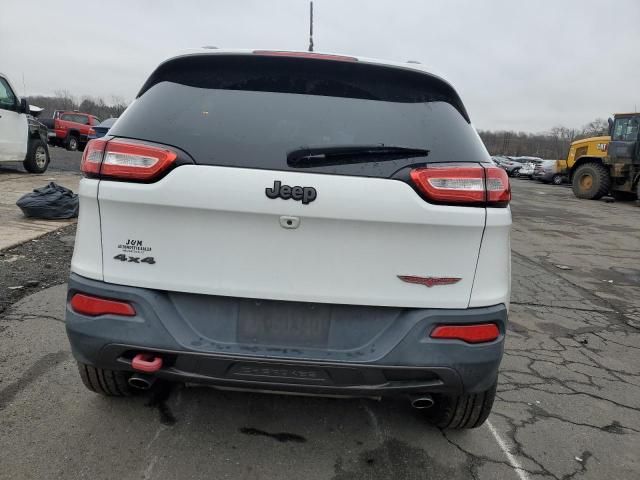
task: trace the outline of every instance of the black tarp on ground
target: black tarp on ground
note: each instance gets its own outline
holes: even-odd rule
[[[78,195],[74,193],[70,190],[51,181],[47,186],[35,189],[30,193],[23,195],[15,204],[21,209],[25,216],[34,218],[47,219],[59,219],[74,218],[78,216],[79,204]]]

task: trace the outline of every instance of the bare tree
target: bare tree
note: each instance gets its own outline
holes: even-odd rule
[[[552,128],[547,132],[539,133],[530,133],[511,131],[482,131],[478,132],[489,152],[493,155],[520,156],[536,156],[549,159],[566,159],[570,145],[574,140],[593,136],[606,135],[608,131],[608,124],[606,120],[598,118],[579,129],[571,128],[559,125]]]
[[[76,100],[71,94],[68,90],[58,90],[54,92],[54,97],[57,97],[57,102],[60,110],[72,110],[76,109],[77,105]]]
[[[124,97],[116,95],[112,95],[111,99],[112,101],[112,106],[114,110],[114,115],[112,116],[118,117],[122,114],[127,107],[127,104],[124,98]]]
[[[33,96],[28,98],[29,103],[44,108],[41,118],[47,118],[52,116],[55,110],[76,110],[94,115],[102,120],[111,117],[117,117],[121,115],[127,107],[127,104],[123,97],[117,96],[112,96],[112,104],[107,104],[102,97],[94,97],[87,95],[80,96],[80,102],[66,90],[60,90],[55,92],[55,96]]]
[[[606,119],[598,118],[590,122],[582,127],[582,135],[585,137],[599,136],[608,134],[608,123]]]

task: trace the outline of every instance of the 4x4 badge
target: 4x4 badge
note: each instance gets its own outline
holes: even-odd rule
[[[423,285],[430,288],[434,286],[449,285],[457,283],[461,280],[461,278],[455,277],[422,277],[418,276],[398,275],[399,279],[405,282],[410,283]]]
[[[302,201],[303,204],[307,204],[313,201],[317,198],[317,193],[315,188],[311,187],[307,187],[282,185],[280,181],[274,181],[273,187],[266,187],[265,192],[266,196],[271,199],[281,198],[285,200],[289,199],[293,199],[297,201]]]

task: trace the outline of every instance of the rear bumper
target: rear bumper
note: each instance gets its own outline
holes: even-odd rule
[[[496,379],[503,352],[507,313],[504,305],[479,308],[449,310],[437,309],[401,309],[332,305],[326,320],[330,325],[326,346],[305,346],[292,341],[284,345],[238,342],[238,313],[246,299],[180,294],[108,284],[71,274],[68,299],[77,292],[129,301],[137,311],[134,317],[99,316],[89,317],[74,312],[67,303],[66,326],[73,353],[78,361],[100,368],[132,371],[131,360],[137,352],[153,352],[163,357],[163,368],[154,375],[169,380],[248,389],[339,395],[369,396],[445,392],[449,393],[480,392],[488,389]],[[473,345],[455,340],[432,340],[428,333],[438,324],[462,324],[496,322],[502,335],[494,342]],[[290,302],[280,302],[286,311]]]

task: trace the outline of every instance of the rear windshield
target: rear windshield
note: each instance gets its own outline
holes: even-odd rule
[[[467,162],[489,161],[489,157],[472,127],[460,99],[450,86],[437,78],[419,72],[357,63],[295,58],[272,58],[256,56],[210,56],[188,57],[171,61],[158,68],[143,87],[139,95],[111,130],[111,135],[151,141],[174,146],[184,150],[199,164],[282,170],[296,170],[287,163],[287,154],[298,149],[370,145],[379,145],[429,150],[427,157],[387,160],[344,165],[317,165],[305,171],[371,176],[388,176],[409,164],[432,162]]]

